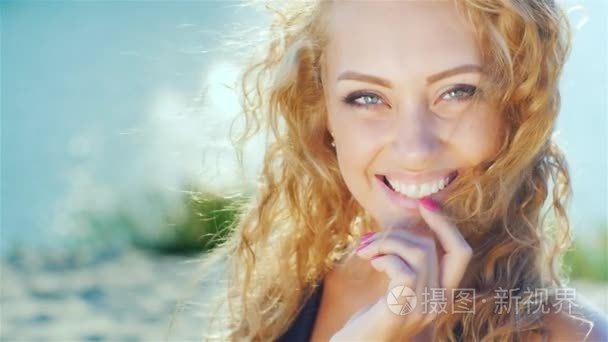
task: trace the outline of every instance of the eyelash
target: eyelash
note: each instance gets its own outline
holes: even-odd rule
[[[362,107],[366,108],[378,104],[362,104],[355,101],[363,97],[374,97],[378,99],[377,103],[378,102],[383,100],[376,94],[364,91],[357,91],[342,98],[342,102],[348,105],[355,107],[362,108]],[[460,84],[448,90],[441,94],[440,98],[442,98],[447,94],[457,92],[463,90],[468,95],[455,97],[453,101],[462,102],[467,101],[480,92],[478,88],[472,85]]]

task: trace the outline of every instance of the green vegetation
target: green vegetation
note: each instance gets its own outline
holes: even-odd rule
[[[146,222],[125,211],[119,211],[116,219],[107,221],[107,223],[119,224],[129,243],[134,247],[165,254],[186,254],[202,252],[213,248],[226,238],[246,198],[242,196],[224,196],[202,191],[182,191],[176,203],[175,198],[168,199],[160,194],[151,192],[143,200],[144,206],[150,214],[151,219]]]
[[[203,252],[211,249],[226,238],[246,198],[242,195],[224,196],[208,192],[189,190],[169,195],[165,192],[150,191],[130,201],[126,199],[109,212],[97,212],[92,209],[78,213],[74,218],[73,231],[70,232],[70,239],[66,242],[68,250],[78,252],[83,249],[93,253],[100,253],[109,249],[116,250],[132,247],[162,254],[187,254]],[[128,204],[135,202],[135,206]]]
[[[182,204],[185,208],[185,212],[180,215],[165,211],[163,222],[170,236],[163,239],[155,239],[132,231],[131,242],[137,247],[155,250],[159,252],[175,254],[192,253],[210,250],[223,240],[229,232],[239,212],[240,206],[244,199],[243,197],[224,197],[209,193],[194,192],[184,194],[182,198]]]
[[[591,239],[575,239],[571,247],[565,255],[563,260],[565,265],[570,271],[570,279],[582,279],[590,281],[603,282],[608,282],[608,225],[604,224],[597,227],[592,233]]]

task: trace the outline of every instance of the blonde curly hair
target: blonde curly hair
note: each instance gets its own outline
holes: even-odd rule
[[[463,173],[453,184],[453,190],[442,205],[475,252],[460,287],[475,288],[475,315],[453,314],[440,315],[433,326],[434,339],[455,341],[454,327],[458,325],[465,339],[477,341],[519,340],[525,331],[545,335],[542,312],[528,312],[523,306],[507,315],[494,314],[496,289],[517,289],[523,303],[550,304],[556,289],[568,282],[561,267],[561,256],[572,240],[566,209],[571,195],[570,177],[564,155],[552,138],[560,105],[559,78],[570,48],[570,28],[564,12],[551,0],[506,1],[502,0],[457,0],[457,8],[474,29],[484,68],[483,89],[503,115],[506,129],[497,158],[489,165],[480,165]],[[241,86],[245,128],[237,142],[240,146],[263,128],[270,134],[257,191],[235,224],[233,234],[208,258],[207,263],[227,257],[229,270],[227,296],[219,300],[229,306],[221,338],[231,340],[275,340],[289,328],[305,302],[327,273],[349,252],[349,248],[368,227],[371,219],[350,193],[342,179],[326,125],[326,111],[321,80],[324,64],[324,47],[327,42],[327,24],[330,1],[292,1],[279,7],[266,6],[273,14],[268,43],[263,52],[244,69]],[[549,289],[548,296],[526,290]],[[218,337],[210,329],[206,338]]]

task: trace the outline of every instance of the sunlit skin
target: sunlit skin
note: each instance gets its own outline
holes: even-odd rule
[[[337,156],[342,175],[352,194],[375,218],[383,228],[419,217],[417,210],[404,210],[393,205],[379,189],[375,175],[397,172],[405,176],[435,173],[446,175],[449,171],[471,167],[494,156],[500,141],[501,117],[482,98],[474,103],[471,94],[480,83],[480,58],[473,36],[449,2],[425,2],[341,1],[336,3],[331,19],[331,42],[326,51],[327,59],[324,87],[328,112],[328,126],[335,140]],[[348,71],[374,76],[388,81],[392,87],[354,78],[352,74],[343,76]],[[460,71],[444,77],[434,76],[459,67]],[[345,97],[355,104],[368,105],[357,107],[343,102]],[[353,92],[363,92],[353,99]],[[444,195],[440,193],[433,198],[439,199]]]
[[[452,1],[336,1],[329,13],[329,42],[322,76],[328,115],[327,127],[335,142],[335,151],[342,176],[351,194],[375,220],[374,233],[362,239],[356,254],[327,274],[320,308],[312,333],[312,341],[389,341],[393,340],[428,341],[435,314],[422,312],[421,305],[404,317],[388,311],[385,300],[388,291],[398,285],[408,286],[419,295],[424,288],[444,288],[448,293],[459,284],[474,252],[455,225],[442,213],[441,204],[450,187],[420,199],[395,200],[396,193],[384,185],[383,176],[389,175],[409,184],[442,178],[454,171],[461,171],[493,160],[501,143],[504,126],[501,115],[486,99],[480,82],[483,70],[473,31],[459,15]],[[550,314],[546,320],[550,336],[565,340],[580,340],[590,328],[562,315]],[[601,320],[591,336],[607,336],[606,322]],[[523,340],[539,341],[541,336],[529,334]]]
[[[492,158],[498,149],[502,127],[501,116],[484,99],[480,84],[482,65],[473,34],[459,15],[451,2],[404,1],[400,2],[368,1],[338,1],[331,10],[329,31],[330,41],[326,51],[323,80],[328,115],[327,126],[334,139],[339,167],[343,178],[353,196],[375,219],[377,226],[371,228],[378,233],[368,239],[369,244],[358,252],[358,256],[328,275],[325,282],[326,290],[312,340],[341,339],[391,339],[398,331],[412,337],[425,338],[426,328],[434,317],[417,312],[403,318],[387,311],[383,297],[389,288],[405,284],[418,292],[433,287],[456,288],[472,255],[472,250],[455,226],[446,220],[441,211],[424,209],[418,200],[411,199],[408,207],[398,204],[387,193],[379,176],[390,175],[408,184],[440,179],[455,171],[460,171]],[[439,206],[449,187],[429,196]],[[345,293],[353,293],[348,304],[343,301]],[[362,309],[363,313],[353,320],[353,314]],[[356,282],[353,275],[358,275],[364,286]],[[398,229],[388,232],[390,225]]]

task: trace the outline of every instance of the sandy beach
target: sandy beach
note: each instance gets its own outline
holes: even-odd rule
[[[193,257],[160,256],[135,250],[131,250],[91,266],[62,270],[20,269],[6,261],[2,264],[1,277],[1,292],[2,304],[0,340],[5,341],[168,341],[191,341],[200,340],[202,323],[199,310],[199,301],[212,296],[214,290],[197,283],[196,265]],[[181,312],[174,314],[179,302]],[[171,318],[175,318],[170,329]]]
[[[200,303],[216,294],[217,289],[200,283],[197,279],[197,258],[157,255],[135,250],[128,250],[105,260],[86,266],[67,269],[45,269],[41,267],[17,267],[9,261],[2,262],[1,277],[1,325],[0,340],[5,341],[200,341],[204,324]],[[576,281],[571,284],[581,294],[604,312],[608,312],[608,285]],[[220,268],[211,271],[214,279],[222,273]],[[182,311],[174,315],[178,302],[182,303]],[[176,318],[170,330],[171,317]]]

